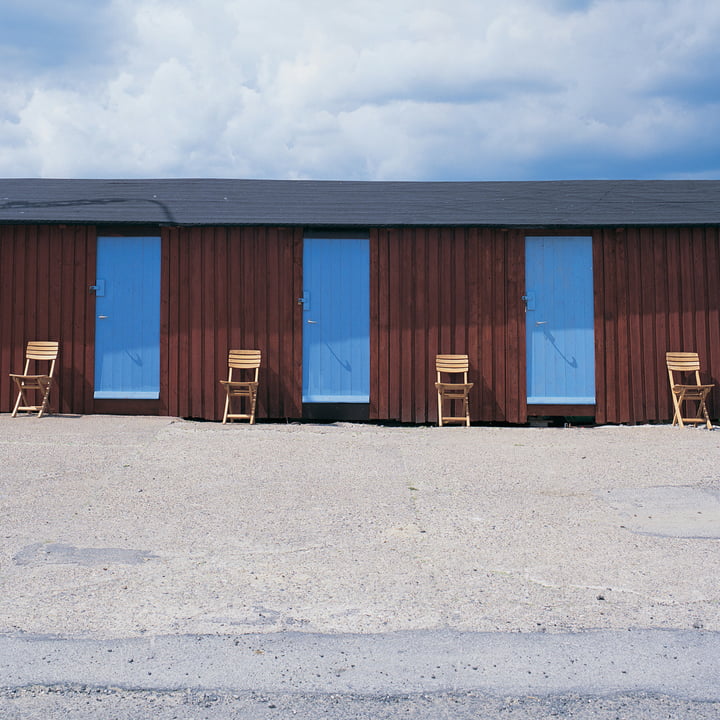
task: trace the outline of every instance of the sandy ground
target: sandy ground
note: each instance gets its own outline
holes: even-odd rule
[[[284,630],[329,633],[367,633],[428,629],[561,632],[591,629],[662,628],[720,630],[720,432],[664,426],[573,428],[396,428],[361,425],[260,424],[255,426],[189,422],[170,418],[90,416],[11,417],[0,415],[0,634],[42,633],[79,638],[130,638],[148,635],[269,633]]]

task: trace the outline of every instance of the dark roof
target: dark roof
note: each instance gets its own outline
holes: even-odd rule
[[[623,180],[496,182],[427,182],[171,179],[122,180],[0,179],[0,223],[46,223],[212,225],[296,225],[322,227],[423,226],[560,227],[691,225],[720,225],[720,180],[641,181]]]

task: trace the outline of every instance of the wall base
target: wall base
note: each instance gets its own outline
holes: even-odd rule
[[[93,414],[100,414],[125,415],[139,415],[156,416],[160,414],[159,411],[160,404],[159,400],[123,399],[95,399],[93,402]]]

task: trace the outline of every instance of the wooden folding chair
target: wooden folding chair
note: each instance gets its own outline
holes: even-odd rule
[[[220,381],[226,391],[226,399],[223,420],[224,425],[228,420],[247,419],[251,425],[255,423],[259,369],[261,362],[261,350],[230,350],[228,360],[228,379]],[[237,380],[232,377],[234,369],[240,372],[247,371],[252,371],[252,380]],[[236,399],[239,406],[237,410],[242,410],[242,404],[246,402],[248,412],[231,412],[232,404]]]
[[[18,389],[18,395],[12,414],[13,419],[21,411],[32,413],[37,412],[37,416],[41,417],[48,407],[49,396],[53,381],[53,376],[59,349],[59,343],[55,341],[31,341],[27,343],[25,368],[22,374],[10,374],[10,378],[14,381]],[[43,374],[28,375],[31,362],[38,363],[48,363],[48,372]],[[29,394],[37,401],[33,405]],[[41,402],[37,404],[38,394]]]
[[[438,412],[438,423],[441,427],[447,423],[463,423],[470,427],[469,393],[474,384],[467,381],[469,365],[468,355],[436,355],[436,367],[437,381],[435,385],[437,390]],[[463,416],[444,415],[444,406],[446,402],[450,403],[449,409],[451,413],[454,402],[462,402]],[[447,374],[451,376],[462,374],[462,382],[442,382],[442,374]]]
[[[713,388],[715,384],[701,384],[699,354],[694,352],[669,352],[665,355],[674,407],[673,426],[677,424],[682,428],[685,423],[696,424],[705,423],[708,429],[712,429],[706,404],[707,397]],[[695,403],[695,417],[683,417],[683,405],[688,402]],[[680,379],[689,372],[696,382],[687,384],[677,383],[674,376],[675,372],[680,373]]]

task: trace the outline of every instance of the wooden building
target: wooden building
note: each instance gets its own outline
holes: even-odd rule
[[[524,423],[532,416],[591,416],[601,423],[667,422],[673,415],[663,355],[669,350],[699,351],[706,381],[720,383],[720,181],[606,181],[434,183],[216,180],[66,180],[0,179],[0,412],[10,411],[14,394],[7,374],[20,368],[27,340],[56,339],[62,344],[53,407],[63,413],[144,413],[218,420],[225,400],[218,380],[225,376],[228,348],[258,348],[263,352],[258,418],[350,418],[422,423],[436,421],[433,362],[436,353],[468,353],[471,365],[473,422]],[[720,390],[710,398],[711,416],[720,414]]]

